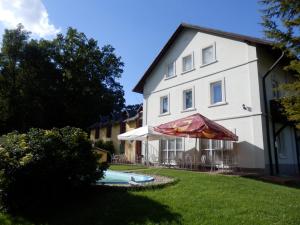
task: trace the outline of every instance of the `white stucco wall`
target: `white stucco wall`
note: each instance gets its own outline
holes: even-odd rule
[[[264,144],[262,124],[262,115],[257,61],[256,48],[245,43],[189,30],[182,33],[177,39],[169,51],[156,67],[145,83],[144,90],[144,124],[153,125],[153,126],[190,115],[198,112],[211,119],[219,123],[229,129],[235,129],[236,133],[239,137],[238,147],[239,155],[239,163],[241,167],[252,168],[265,168],[264,150]],[[220,79],[224,80],[225,84],[225,92],[226,104],[218,106],[210,107],[210,83]],[[213,43],[216,43],[216,56],[217,62],[203,67],[201,67],[201,55],[202,49]],[[195,110],[187,112],[182,112],[182,91],[189,88],[193,88],[194,92],[194,102]],[[194,53],[194,70],[185,74],[181,74],[182,68],[182,58],[190,53]],[[160,96],[169,95],[170,113],[169,115],[160,116]],[[167,64],[175,60],[176,66],[176,77],[169,79],[165,79],[166,68]],[[158,142],[152,142],[151,146],[159,148]],[[244,103],[250,110],[244,110],[242,106]]]

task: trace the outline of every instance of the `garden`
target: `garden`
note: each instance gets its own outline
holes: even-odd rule
[[[171,169],[164,169],[117,165],[111,165],[109,169],[116,170],[136,171],[134,173],[155,174],[176,178],[178,182],[172,185],[156,189],[149,189],[134,191],[103,187],[95,187],[77,194],[71,198],[64,198],[64,201],[57,200],[57,204],[53,207],[40,210],[36,214],[26,215],[22,218],[2,213],[0,219],[0,224],[51,224],[55,225],[62,224],[98,224],[175,224],[285,224],[299,224],[300,218],[299,212],[300,208],[300,189],[296,187],[287,187],[242,177],[226,175],[220,175]]]

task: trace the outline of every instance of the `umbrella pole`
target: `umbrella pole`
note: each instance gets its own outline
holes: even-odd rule
[[[198,138],[196,136],[195,144],[195,148],[194,161],[194,165],[195,167],[196,161],[197,147],[197,142]]]
[[[186,165],[185,158],[185,137],[183,137],[183,151],[184,151],[182,155],[183,159],[182,157],[183,165],[184,169]]]
[[[146,152],[145,150],[146,156],[146,164],[148,167],[149,163],[149,158],[148,154],[149,156],[148,151],[149,153],[148,148],[148,137],[147,135],[146,144]]]
[[[225,142],[223,140],[222,142],[222,153],[221,151],[222,157],[222,173],[224,170],[224,154],[223,154]]]

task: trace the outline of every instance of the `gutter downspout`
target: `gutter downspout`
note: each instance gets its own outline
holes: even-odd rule
[[[272,71],[278,64],[280,62],[284,55],[284,53],[283,51],[281,55],[274,63],[263,76],[262,82],[263,88],[264,105],[266,117],[266,123],[267,141],[267,145],[269,157],[270,170],[270,174],[272,175],[274,174],[273,169],[273,164],[271,146],[270,135],[269,118],[269,114],[267,97],[266,86],[266,79],[268,76]]]

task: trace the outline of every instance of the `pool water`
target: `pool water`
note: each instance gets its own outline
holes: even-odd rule
[[[131,181],[133,181],[137,183],[142,183],[154,181],[154,178],[150,176],[143,175],[132,173],[128,173],[117,171],[108,170],[104,172],[104,177],[97,182],[99,184],[127,184]]]

